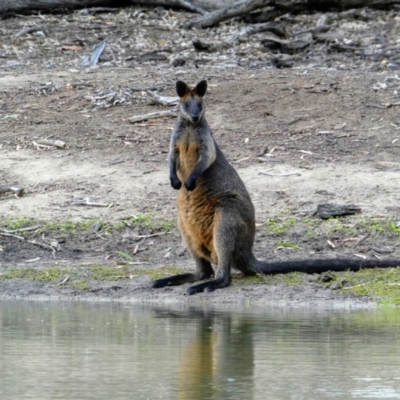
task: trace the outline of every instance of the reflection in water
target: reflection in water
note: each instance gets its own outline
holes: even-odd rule
[[[233,312],[218,312],[210,310],[182,308],[147,308],[126,304],[0,302],[0,399],[194,399],[373,399],[400,399],[400,311],[350,312],[324,312],[271,310],[255,313],[250,309]]]

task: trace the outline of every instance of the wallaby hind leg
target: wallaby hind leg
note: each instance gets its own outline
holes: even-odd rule
[[[238,226],[235,220],[229,217],[229,213],[224,217],[224,213],[218,213],[214,221],[214,245],[216,249],[218,260],[218,267],[216,271],[215,279],[189,287],[186,293],[190,295],[202,292],[211,292],[215,290],[229,286],[231,283],[231,268],[234,255],[236,239],[236,234]]]
[[[196,274],[188,273],[175,275],[165,278],[159,279],[153,282],[152,288],[160,288],[168,286],[172,286],[181,285],[187,283],[191,283],[202,280],[211,279],[214,274],[214,271],[209,261],[195,255],[194,254],[194,258],[196,263]]]

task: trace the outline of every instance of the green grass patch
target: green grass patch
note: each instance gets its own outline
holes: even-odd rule
[[[54,282],[61,281],[66,275],[70,275],[71,271],[63,269],[56,268],[52,268],[44,270],[41,270],[30,267],[31,268],[9,268],[4,272],[0,274],[0,280],[13,279],[22,279],[35,281],[48,282]]]
[[[165,267],[153,269],[151,268],[145,269],[140,269],[134,270],[133,274],[137,274],[150,276],[153,279],[157,279],[164,278],[169,276],[181,274],[186,272],[188,272],[174,266],[169,266]]]
[[[155,213],[147,213],[149,214],[134,215],[131,217],[122,221],[123,226],[133,227],[137,227],[150,229],[153,231],[158,231],[169,232],[172,228],[176,226],[176,222],[175,219],[163,219],[159,214]],[[118,226],[122,226],[120,222]]]
[[[368,232],[372,231],[379,232],[391,232],[400,235],[400,223],[391,218],[371,218],[371,219],[359,221],[357,225],[359,228]]]
[[[90,289],[90,286],[88,282],[86,281],[74,281],[69,284],[69,286],[75,289],[85,291]]]
[[[157,231],[170,232],[176,225],[175,219],[166,219],[155,213],[149,213],[147,214],[135,215],[122,221],[111,224],[105,222],[100,219],[89,219],[81,221],[75,221],[69,216],[62,220],[42,221],[37,221],[33,219],[22,217],[4,219],[0,218],[0,227],[10,230],[15,230],[38,225],[37,233],[56,232],[67,233],[72,234],[79,231],[91,231],[97,224],[99,227],[99,231],[109,233],[113,230],[119,230],[128,227],[138,227],[153,231]],[[20,235],[26,235],[28,232],[21,232]]]
[[[241,274],[233,275],[233,284],[237,283],[241,285],[258,284],[264,284],[273,285],[284,284],[292,286],[295,285],[304,284],[306,280],[306,275],[298,272],[294,272],[292,273],[285,274],[265,275],[261,273],[253,276],[246,276]]]
[[[344,293],[350,293],[359,296],[370,296],[375,298],[379,298],[379,303],[382,304],[394,306],[400,306],[400,268],[388,268],[386,269],[380,268],[374,269],[364,269],[357,272],[352,272],[350,271],[337,274],[338,278],[346,282],[346,286],[340,290]]]
[[[295,226],[297,222],[295,218],[294,217],[282,218],[278,217],[274,217],[268,219],[265,224],[266,228],[272,233],[276,235],[281,235],[286,233],[290,230],[289,229]]]
[[[6,229],[13,230],[25,228],[31,226],[37,225],[36,221],[32,219],[24,217],[16,217],[14,218],[0,219],[0,226],[2,226]]]
[[[282,242],[284,241],[280,242],[279,242],[275,245],[274,246],[275,249],[282,248],[296,249],[300,249],[300,246],[296,244],[288,242]]]
[[[138,268],[127,265],[120,265],[122,266],[115,267],[101,266],[89,267],[87,274],[87,279],[91,279],[95,280],[104,281],[108,280],[113,281],[130,278],[130,276],[141,275],[145,275],[155,279],[163,278],[169,276],[183,273],[182,269],[172,266],[165,267],[153,269],[154,268]]]
[[[111,267],[105,266],[97,266],[93,267],[90,267],[88,271],[89,273],[89,278],[95,280],[104,281],[108,280],[110,281],[114,281],[122,279],[128,279],[132,273],[131,274],[130,270],[128,266]]]

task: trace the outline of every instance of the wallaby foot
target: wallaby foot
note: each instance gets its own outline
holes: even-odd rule
[[[223,278],[213,280],[195,285],[188,288],[186,292],[187,295],[192,295],[203,292],[209,293],[217,289],[224,288],[230,285],[231,282]]]
[[[196,273],[187,273],[175,275],[165,278],[159,279],[153,282],[152,288],[162,288],[168,286],[174,286],[181,285],[187,283],[193,283],[199,281],[212,279],[214,273],[213,269],[209,261],[208,261],[203,258],[193,255],[196,263]]]

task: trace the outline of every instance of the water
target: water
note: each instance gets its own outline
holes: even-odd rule
[[[250,309],[233,312],[219,312],[195,309],[146,308],[128,304],[56,303],[26,302],[0,302],[0,400],[17,399],[191,399],[275,399],[400,399],[400,310],[365,312],[336,312],[286,311],[282,309],[254,312]]]

